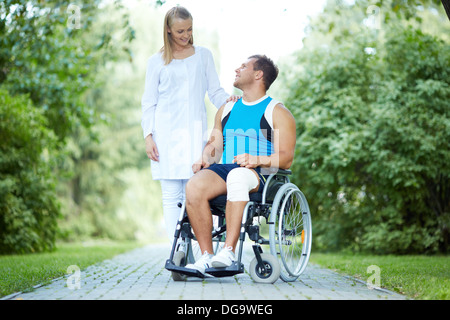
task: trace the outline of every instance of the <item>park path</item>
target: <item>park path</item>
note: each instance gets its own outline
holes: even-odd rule
[[[38,287],[30,292],[13,294],[2,298],[5,300],[135,300],[289,300],[405,300],[404,296],[382,289],[369,289],[366,284],[353,278],[341,275],[333,271],[309,264],[304,272],[297,281],[286,283],[279,279],[273,284],[261,284],[255,283],[247,272],[232,277],[199,279],[191,278],[186,281],[176,282],[172,280],[171,273],[164,268],[165,262],[169,255],[170,249],[169,245],[152,244],[118,255],[113,258],[91,266],[79,272],[55,280],[50,284]],[[246,268],[253,257],[252,251],[248,248],[244,250],[243,261]],[[76,279],[81,280],[77,284]]]

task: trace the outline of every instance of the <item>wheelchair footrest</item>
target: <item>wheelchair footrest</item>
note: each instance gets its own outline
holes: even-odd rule
[[[197,270],[192,269],[179,266],[176,266],[169,258],[166,262],[165,268],[170,271],[179,273],[184,275],[201,278],[205,278],[205,275],[200,272]]]
[[[244,266],[241,262],[240,266],[236,260],[231,266],[224,268],[209,268],[204,271],[211,276],[218,277],[223,277],[232,276],[244,272]],[[169,258],[166,262],[165,268],[170,271],[193,277],[204,278],[207,276],[196,270],[179,266],[176,266]]]
[[[244,266],[241,262],[240,264],[236,261],[234,261],[232,265],[228,267],[224,268],[209,268],[204,271],[207,273],[215,277],[223,277],[232,276],[240,273],[244,273]]]

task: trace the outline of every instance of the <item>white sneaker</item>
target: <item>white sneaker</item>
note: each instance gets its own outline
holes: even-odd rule
[[[217,255],[212,258],[211,263],[214,268],[223,268],[231,266],[232,264],[235,260],[235,255],[233,251],[231,246],[227,247],[224,247]]]
[[[206,250],[203,255],[193,264],[189,264],[184,267],[187,268],[197,270],[204,275],[206,269],[211,267],[211,258],[214,256],[211,254],[209,254]]]

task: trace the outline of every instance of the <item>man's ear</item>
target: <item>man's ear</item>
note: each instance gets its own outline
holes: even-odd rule
[[[255,79],[257,80],[261,80],[263,77],[263,72],[262,70],[258,70],[255,75]]]

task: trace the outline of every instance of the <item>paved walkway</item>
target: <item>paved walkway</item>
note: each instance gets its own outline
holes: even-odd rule
[[[362,282],[310,264],[297,281],[286,283],[279,279],[273,284],[261,284],[255,283],[247,272],[232,277],[199,279],[193,278],[183,282],[176,282],[172,280],[171,273],[163,267],[171,249],[166,245],[150,245],[123,254],[89,267],[85,270],[54,280],[51,284],[35,288],[32,292],[15,294],[2,298],[6,300],[112,300],[116,299],[127,300],[251,300],[259,299],[264,300],[333,300],[337,299],[352,300],[392,300],[405,299],[404,296],[382,289],[370,289]],[[249,250],[245,250],[243,260],[246,268],[254,254]],[[76,279],[81,280],[77,284]]]

